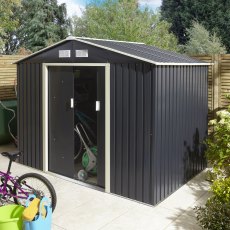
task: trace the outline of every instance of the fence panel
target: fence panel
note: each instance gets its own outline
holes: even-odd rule
[[[229,100],[227,100],[225,95],[228,94],[230,94],[230,54],[226,54],[224,55],[220,55],[220,96],[219,94],[220,107],[223,108],[227,107],[228,104],[229,106]]]
[[[214,114],[213,115],[214,107],[214,86],[213,88],[214,82],[214,69],[215,71],[214,65],[210,65],[209,67],[208,76],[208,108],[209,112],[208,117],[209,120],[213,118]],[[193,56],[193,57],[206,62],[210,63],[214,63],[215,56],[214,55],[204,56],[198,55],[200,56]]]
[[[0,100],[4,100],[15,99],[16,97],[15,91],[15,87],[17,82],[16,80],[17,76],[16,64],[11,64],[13,63],[21,58],[25,57],[21,55],[0,55]]]
[[[198,59],[210,63],[214,64],[209,66],[208,79],[208,97],[209,119],[212,119],[214,116],[214,112],[229,105],[229,101],[226,99],[225,95],[230,92],[230,54],[225,54],[221,55],[198,55],[193,57]],[[25,56],[21,55],[0,55],[0,100],[14,99],[16,98],[15,89],[17,73],[16,72],[16,64],[11,64]]]
[[[209,99],[208,103],[209,109],[209,119],[213,118],[215,114],[215,112],[221,109],[225,108],[230,104],[230,100],[226,99],[226,94],[230,94],[230,54],[221,54],[223,55],[195,56],[193,57],[210,63],[213,63],[213,65],[209,66],[209,76],[208,89]]]

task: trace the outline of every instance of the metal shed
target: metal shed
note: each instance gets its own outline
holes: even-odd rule
[[[96,154],[97,167],[85,182],[104,188],[106,192],[113,193],[146,203],[154,205],[168,196],[207,166],[204,156],[204,147],[201,143],[207,134],[208,92],[208,64],[177,53],[166,51],[140,43],[77,37],[69,37],[62,41],[22,59],[17,62],[18,82],[18,122],[19,150],[23,152],[21,163],[44,171],[48,171],[75,179],[79,179],[76,168],[82,166],[85,150],[78,151],[80,155],[76,157],[76,153],[81,141],[77,140],[78,134],[74,131],[74,127],[83,121],[76,118],[88,112],[96,124],[93,130],[96,134]]]

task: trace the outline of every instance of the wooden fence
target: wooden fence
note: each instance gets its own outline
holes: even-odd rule
[[[214,112],[222,108],[225,108],[229,103],[225,96],[226,93],[230,93],[230,54],[226,54],[222,55],[197,56],[195,58],[214,64],[209,66],[208,87],[208,99],[209,115],[209,119],[213,118],[215,113]],[[19,55],[0,55],[0,100],[12,99],[16,98],[15,92],[16,76],[16,65],[12,63],[25,56]]]
[[[215,116],[215,112],[220,109],[225,108],[230,104],[230,101],[226,99],[225,95],[229,93],[230,95],[230,54],[225,54],[221,55],[217,55],[201,56],[196,56],[194,57],[207,62],[214,64],[209,66],[208,85],[208,99],[209,115],[209,119],[211,119]]]
[[[17,72],[16,68],[16,64],[11,64],[13,63],[21,58],[25,57],[21,55],[0,55],[0,100],[4,100],[15,99],[16,97],[15,90],[17,73],[16,75],[16,71]]]

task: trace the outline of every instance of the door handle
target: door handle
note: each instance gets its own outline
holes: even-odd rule
[[[95,111],[96,109],[96,111],[100,111],[100,101],[96,101]]]
[[[70,101],[70,108],[74,108],[74,98],[71,98]]]

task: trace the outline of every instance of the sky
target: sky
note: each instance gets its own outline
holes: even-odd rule
[[[67,7],[67,10],[68,16],[72,16],[74,15],[81,16],[84,9],[87,3],[90,3],[90,0],[58,0],[58,2],[59,4],[64,3],[66,3]],[[150,8],[154,10],[159,7],[160,7],[162,0],[139,0],[139,4],[142,6],[144,6],[146,5]]]

